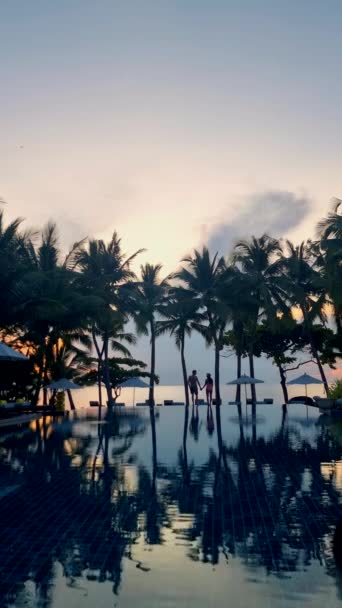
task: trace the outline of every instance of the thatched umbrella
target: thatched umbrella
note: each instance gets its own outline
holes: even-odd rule
[[[69,400],[71,410],[76,410],[74,402],[72,398],[71,391],[81,389],[82,387],[76,384],[67,378],[63,378],[59,380],[54,382],[53,382],[45,387],[53,391],[62,391],[67,392]]]

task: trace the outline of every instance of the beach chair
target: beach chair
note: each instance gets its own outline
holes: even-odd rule
[[[121,403],[115,402],[113,399],[111,403],[111,404],[114,407],[124,407],[125,405],[125,403]],[[108,400],[107,402],[107,406],[109,406],[110,404]]]
[[[89,401],[89,406],[92,407],[99,407],[99,405],[100,405],[98,401]]]
[[[315,397],[315,403],[322,412],[329,412],[334,408],[335,402],[334,404],[334,399],[328,398]]]
[[[16,409],[19,411],[32,409],[32,405],[30,402],[26,402],[22,401],[23,402],[15,402],[14,404]]]
[[[164,400],[164,406],[170,406],[174,405],[174,401],[172,400]]]
[[[301,395],[299,396],[293,397],[289,399],[288,403],[291,404],[300,404],[311,405],[315,405],[315,404],[314,400],[306,395]]]

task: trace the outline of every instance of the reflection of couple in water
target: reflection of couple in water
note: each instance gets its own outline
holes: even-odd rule
[[[199,432],[201,425],[199,418],[199,413],[198,406],[197,404],[192,406],[192,410],[189,428],[190,434],[191,432],[196,442],[199,437]],[[214,423],[213,412],[211,404],[208,404],[207,409],[207,430],[209,435],[213,434],[215,427]]]
[[[197,371],[194,369],[188,379],[188,383],[191,395],[192,401],[192,405],[197,405],[198,397],[198,389],[201,390],[206,389],[206,396],[208,405],[212,405],[213,380],[210,373],[207,373],[205,381],[202,388],[197,376]]]
[[[189,428],[190,432],[196,441],[198,440],[200,427],[198,407],[198,389],[202,390],[206,388],[206,394],[208,407],[207,412],[207,430],[209,435],[212,435],[214,431],[214,422],[212,408],[213,380],[210,373],[207,373],[205,381],[202,388],[198,379],[196,370],[193,370],[192,375],[189,376],[188,383],[190,389],[192,400],[192,413]]]

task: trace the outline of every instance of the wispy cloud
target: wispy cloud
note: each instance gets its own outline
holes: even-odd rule
[[[311,208],[311,200],[304,196],[297,196],[294,192],[269,190],[264,192],[252,194],[241,200],[238,205],[228,207],[221,220],[217,221],[209,230],[208,245],[210,249],[226,254],[237,239],[252,236],[259,236],[265,232],[275,237],[284,236],[293,229],[298,226],[309,213]],[[230,216],[234,216],[227,220]]]

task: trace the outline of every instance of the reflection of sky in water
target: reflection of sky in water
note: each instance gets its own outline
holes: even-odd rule
[[[290,406],[285,420],[279,406],[260,405],[254,422],[250,409],[243,406],[241,419],[235,406],[221,406],[221,435],[215,409],[213,413],[215,432],[210,435],[207,429],[207,406],[199,406],[198,437],[190,432],[192,412],[190,407],[184,448],[184,408],[156,408],[156,442],[154,452],[148,407],[129,414],[122,410],[114,423],[96,424],[94,409],[91,419],[66,419],[60,423],[31,423],[30,429],[16,435],[9,434],[0,441],[0,477],[3,487],[13,488],[7,499],[0,500],[0,514],[7,534],[0,544],[1,595],[5,607],[51,608],[107,606],[126,608],[133,606],[213,606],[256,607],[337,607],[342,596],[341,576],[336,571],[332,550],[332,532],[341,514],[339,505],[342,488],[342,466],[339,422],[320,419],[318,411],[298,405]],[[43,562],[47,570],[39,574]],[[9,547],[16,557],[11,561]],[[22,511],[24,501],[31,503]]]

